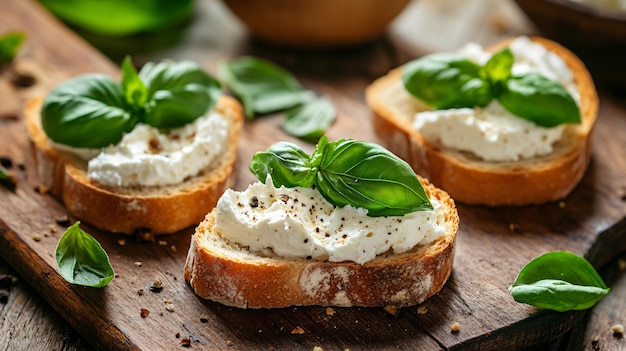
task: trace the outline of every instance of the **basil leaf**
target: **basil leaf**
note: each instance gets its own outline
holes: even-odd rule
[[[609,293],[610,289],[606,286],[602,279],[590,263],[585,259],[572,253],[563,251],[556,251],[547,253],[532,260],[523,267],[515,281],[509,289],[512,295],[516,301],[529,304],[538,307],[562,312],[570,310],[583,310],[591,307]]]
[[[370,142],[342,139],[325,145],[320,149],[320,145],[314,152],[321,153],[321,160],[315,183],[323,196],[336,206],[342,207],[346,205],[367,208],[369,216],[399,216],[412,212],[422,210],[432,210],[433,208],[419,180],[410,166],[404,161],[379,145]]]
[[[283,127],[286,132],[291,135],[310,142],[316,142],[334,122],[336,117],[336,112],[332,104],[327,99],[319,98],[311,102],[296,106],[286,112],[286,118]]]
[[[163,62],[158,64],[148,63],[139,71],[139,77],[148,89],[148,96],[142,121],[157,128],[173,128],[182,126],[202,116],[214,106],[221,94],[221,85],[217,80],[210,76],[197,64],[188,61],[173,63]]]
[[[268,173],[272,178],[273,184],[278,187],[282,185],[289,187],[293,187],[297,186],[304,187],[311,187],[314,181],[315,175],[310,162],[310,157],[306,152],[296,145],[288,142],[279,142],[270,146],[266,152],[258,152],[254,155],[249,167],[251,171],[261,182],[265,183]]]
[[[60,272],[64,279],[73,284],[92,287],[103,287],[109,284],[114,277],[114,272],[111,266],[108,256],[100,244],[90,235],[82,230],[79,226],[80,222],[76,222],[67,229],[58,242],[55,252],[56,261]]]
[[[550,80],[539,74],[535,73],[530,73],[520,76],[515,76],[505,82],[503,89],[497,99],[507,110],[516,115],[544,127],[553,127],[565,123],[581,123],[580,112],[576,103],[569,93],[557,82]]]
[[[243,57],[238,59],[228,61],[219,66],[219,75],[242,102],[247,117],[251,118],[256,114],[264,114],[286,109],[314,99],[314,93],[303,89],[300,84],[290,73],[278,66],[268,61],[253,57]]]
[[[40,0],[43,5],[56,16],[67,22],[90,31],[110,36],[124,36],[152,30],[163,30],[178,23],[188,17],[193,6],[193,0],[137,0],[131,1],[123,0],[89,1],[45,0]]]
[[[25,34],[21,32],[13,32],[0,36],[0,66],[12,61],[17,54],[19,48],[25,39]]]
[[[127,103],[137,111],[141,111],[147,99],[148,91],[146,87],[139,77],[137,72],[132,64],[131,58],[127,56],[124,60],[122,66],[122,89]]]
[[[86,74],[66,81],[55,88],[45,99],[41,110],[42,127],[50,139],[56,142],[75,147],[98,148],[118,143],[125,132],[132,130],[139,120],[129,112],[120,85],[107,76],[96,74]]]
[[[481,66],[459,55],[443,53],[438,53],[425,56],[420,59],[409,62],[403,68],[402,80],[407,91],[427,104],[437,109],[444,109],[480,106],[484,107],[493,99],[489,83],[481,77]]]
[[[512,73],[512,68],[514,61],[514,57],[512,51],[508,48],[506,48],[496,53],[488,60],[483,69],[483,71],[485,74],[485,78],[493,84],[507,80],[511,77]]]

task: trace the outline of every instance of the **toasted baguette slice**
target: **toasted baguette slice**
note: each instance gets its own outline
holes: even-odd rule
[[[411,126],[415,113],[425,110],[425,105],[406,91],[401,80],[402,68],[396,68],[367,87],[365,100],[373,112],[373,126],[385,146],[408,162],[417,172],[448,192],[458,202],[495,206],[537,204],[558,200],[567,196],[581,180],[588,165],[591,154],[591,136],[598,110],[598,97],[591,77],[584,65],[573,53],[556,43],[543,38],[533,37],[532,41],[539,43],[562,58],[572,72],[580,93],[581,125],[568,125],[563,139],[556,144],[553,152],[547,155],[513,162],[490,162],[481,160],[469,153],[452,150],[427,140]],[[512,39],[491,48],[491,52],[504,48]]]
[[[456,236],[459,220],[455,204],[447,193],[422,180],[427,194],[439,200],[442,205],[438,212],[438,220],[446,226],[446,234],[428,245],[419,245],[408,252],[397,254],[389,252],[377,256],[374,260],[361,264],[349,261],[335,262],[288,258],[276,256],[263,256],[229,241],[214,231],[216,212],[215,208],[197,228],[192,238],[184,271],[184,278],[199,296],[227,305],[242,308],[274,308],[298,305],[343,306],[380,306],[393,305],[401,307],[418,304],[440,291],[452,272]]]
[[[223,191],[230,186],[230,178],[234,173],[239,135],[243,122],[242,109],[238,101],[224,95],[217,103],[215,109],[229,120],[228,148],[202,173],[174,186],[118,187],[105,186],[87,178],[87,162],[71,154],[52,147],[41,125],[40,111],[43,99],[35,99],[27,102],[25,114],[27,127],[31,138],[40,183],[53,195],[62,201],[71,215],[98,228],[111,232],[131,234],[141,231],[150,231],[153,235],[173,233],[187,227],[198,224],[216,204]]]

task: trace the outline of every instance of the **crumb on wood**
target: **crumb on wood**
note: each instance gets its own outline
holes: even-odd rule
[[[299,335],[304,334],[305,334],[305,332],[303,328],[299,326],[297,326],[291,330],[291,334]]]
[[[150,313],[151,312],[147,309],[142,308],[141,310],[140,308],[140,314],[141,318],[145,318],[144,319],[148,317]]]
[[[140,228],[135,231],[134,236],[135,236],[135,240],[139,242],[147,242],[154,243],[155,239],[155,238],[153,234],[149,228]]]
[[[46,194],[51,190],[48,187],[42,184],[40,184],[36,186],[34,190],[39,194]]]
[[[400,311],[400,307],[396,306],[398,305],[392,305],[390,304],[383,307],[383,309],[384,311],[393,316],[396,317],[399,315]]]
[[[208,317],[205,316],[201,316],[199,320],[200,320],[201,323],[208,323],[209,320]]]
[[[330,307],[326,307],[325,309],[326,315],[331,316],[332,316],[336,313],[335,312],[334,308]]]
[[[314,346],[313,349],[313,351],[324,351],[324,349],[322,347],[318,346]]]
[[[566,207],[566,203],[563,201],[559,201],[558,204],[559,208],[564,208]]]
[[[189,337],[185,337],[180,340],[180,345],[184,347],[190,347],[191,345],[191,339]]]
[[[178,332],[175,334],[175,338],[178,338],[176,339],[180,338],[180,332]]]
[[[461,325],[457,322],[455,322],[451,324],[450,328],[452,333],[458,333],[460,331],[461,327]]]
[[[165,309],[170,312],[173,312],[174,310],[174,305],[173,301],[168,299],[164,299],[163,301],[165,304]]]
[[[613,336],[618,338],[622,338],[624,334],[624,326],[621,324],[616,324],[611,327],[612,333],[613,331]]]
[[[36,233],[34,235],[33,233],[32,239],[37,242],[40,242],[42,240],[42,236],[40,234]]]
[[[227,340],[226,343],[227,346],[233,346],[234,344],[235,343],[231,340]]]
[[[63,215],[65,216],[62,216],[55,218],[55,221],[58,225],[66,227],[70,225],[70,220],[68,216],[67,215]]]
[[[509,231],[513,232],[517,232],[518,230],[518,225],[514,223],[510,222],[512,223],[509,223]]]
[[[142,266],[142,262],[140,261],[135,261],[133,264],[135,265],[133,266],[140,267]]]
[[[167,245],[167,241],[163,240],[159,240],[158,243],[160,246],[165,246]]]
[[[140,296],[144,295],[144,289],[139,289],[137,292],[138,295]]]
[[[158,278],[154,278],[150,285],[149,286],[149,290],[153,292],[160,292],[163,290],[163,286],[161,280]]]
[[[425,314],[429,311],[428,310],[426,306],[419,306],[417,309],[417,313],[421,315]]]
[[[119,246],[125,246],[126,244],[126,240],[124,239],[119,239],[117,242]]]
[[[623,271],[624,270],[626,270],[626,259],[619,259],[618,261],[618,265],[619,269]]]
[[[47,228],[49,228],[49,232],[53,234],[57,232],[57,228],[53,225],[52,224]]]
[[[175,245],[172,245],[171,248],[172,251],[175,252],[177,251],[177,249]]]

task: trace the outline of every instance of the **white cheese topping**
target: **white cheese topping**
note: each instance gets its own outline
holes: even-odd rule
[[[73,153],[88,160],[88,177],[104,185],[125,187],[134,186],[161,186],[180,183],[190,177],[198,175],[202,170],[207,168],[216,157],[225,150],[228,140],[228,121],[222,116],[215,112],[211,112],[182,127],[163,132],[156,128],[143,124],[139,124],[130,132],[125,135],[119,143],[99,150],[90,149],[70,148],[54,144],[54,146]]]
[[[495,99],[485,108],[469,108],[427,111],[416,114],[413,125],[426,139],[440,143],[448,148],[471,152],[481,159],[488,161],[512,161],[544,155],[552,152],[554,143],[562,138],[565,125],[560,125],[553,128],[545,128],[511,114]],[[558,55],[545,49],[542,45],[534,43],[527,37],[519,37],[512,42],[510,47],[515,59],[512,71],[514,75],[530,72],[536,72],[562,84],[578,103],[579,95],[571,72],[565,63]],[[487,62],[491,55],[476,44],[470,44],[461,50],[461,54],[482,65]]]
[[[443,223],[437,223],[437,211],[441,205],[435,199],[431,199],[435,211],[416,211],[403,216],[377,217],[368,217],[366,209],[349,206],[338,208],[327,201],[316,189],[299,187],[291,188],[275,188],[269,176],[265,184],[258,182],[250,185],[244,192],[237,192],[229,188],[218,201],[215,230],[219,235],[252,251],[263,253],[267,255],[274,254],[284,257],[296,257],[337,262],[349,260],[362,264],[389,250],[398,253],[407,251],[419,244],[429,243],[446,233]]]

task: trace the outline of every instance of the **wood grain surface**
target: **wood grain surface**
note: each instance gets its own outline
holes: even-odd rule
[[[80,73],[97,71],[115,76],[120,75],[114,63],[47,14],[33,0],[2,1],[0,33],[14,29],[27,31],[28,38],[14,66],[0,74],[0,155],[11,156],[19,186],[14,193],[0,187],[0,255],[95,349],[112,349],[135,350],[180,349],[187,339],[193,349],[313,349],[316,345],[326,350],[344,349],[457,350],[518,350],[550,344],[584,318],[584,312],[558,313],[540,310],[514,302],[507,289],[525,262],[549,250],[568,250],[585,256],[600,268],[626,250],[624,221],[626,184],[626,107],[609,94],[601,95],[600,115],[594,137],[592,163],[579,187],[565,201],[539,206],[496,209],[458,204],[461,221],[454,272],[442,292],[419,306],[403,309],[397,317],[376,308],[335,308],[333,315],[321,306],[249,311],[231,308],[197,298],[181,277],[192,228],[147,242],[84,227],[98,239],[108,253],[118,276],[104,290],[71,286],[58,275],[53,255],[57,240],[65,228],[58,220],[67,217],[62,205],[48,195],[36,192],[38,182],[20,110],[25,99],[43,94],[60,81]],[[414,17],[400,17],[392,35],[366,46],[338,52],[294,52],[250,40],[219,3],[208,1],[204,5],[211,10],[197,27],[185,28],[188,51],[174,45],[153,52],[142,44],[119,43],[120,50],[134,53],[136,59],[182,58],[196,60],[212,74],[221,59],[248,54],[268,58],[291,70],[305,86],[330,98],[340,113],[337,123],[327,132],[331,140],[346,137],[377,141],[369,123],[371,115],[364,103],[363,90],[368,83],[388,70],[426,52],[456,49],[470,38],[486,45],[501,37],[524,33],[517,23],[501,23],[496,16],[491,23],[464,21],[451,22],[448,37],[437,35],[440,24],[421,16],[418,6],[408,10]],[[240,145],[237,188],[243,188],[254,179],[246,168],[252,154],[281,139],[301,143],[285,135],[280,128],[282,115],[271,115],[246,123]],[[580,333],[583,343],[605,333],[607,318],[591,313],[585,319],[598,328]],[[154,279],[161,279],[165,288],[157,294],[147,288]],[[32,86],[17,86],[15,77],[34,77]],[[476,9],[451,7],[440,11],[487,11],[483,4]],[[461,324],[460,332],[450,332],[453,322]],[[141,308],[151,311],[145,319],[141,315]],[[483,26],[496,26],[487,35]],[[166,309],[167,302],[173,303],[172,311]],[[10,295],[14,307],[18,297]],[[610,348],[612,338],[602,344]],[[299,326],[304,334],[292,332]],[[2,330],[16,330],[2,324]],[[468,28],[476,29],[468,38]],[[619,322],[620,314],[612,315]]]

